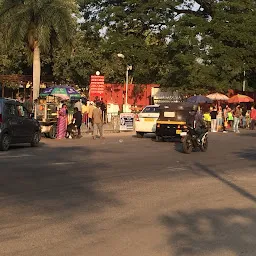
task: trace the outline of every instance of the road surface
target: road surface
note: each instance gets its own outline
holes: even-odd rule
[[[256,256],[256,133],[247,131],[240,134],[210,134],[210,147],[208,153],[197,152],[187,155],[180,152],[180,144],[171,142],[155,142],[150,138],[138,139],[130,134],[108,135],[106,139],[93,141],[89,138],[62,141],[43,139],[39,148],[33,148],[22,146],[12,148],[7,152],[0,152],[0,255],[35,256],[58,256],[62,255],[83,256],[199,256],[203,255],[212,256]]]

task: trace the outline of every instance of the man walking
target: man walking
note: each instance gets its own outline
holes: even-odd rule
[[[88,108],[88,125],[89,131],[93,130],[93,120],[92,118],[93,114],[93,110],[95,109],[93,105],[93,102],[90,102]]]
[[[74,123],[77,128],[78,134],[78,138],[81,138],[82,137],[81,134],[82,117],[81,111],[78,111],[80,110],[76,107],[74,108],[73,121]]]
[[[217,132],[217,109],[215,106],[214,109],[212,109],[210,113],[211,119],[211,132]]]
[[[99,108],[101,107],[99,103],[97,103],[96,106],[96,108],[94,108],[92,113],[93,129],[93,139],[96,139],[97,132],[99,129],[100,137],[100,138],[104,139],[103,134],[103,125],[102,110]]]
[[[77,110],[81,112],[82,110],[82,102],[79,100],[77,100],[74,105],[74,109],[75,108],[79,109]]]
[[[235,108],[233,112],[234,114],[234,122],[233,129],[235,133],[240,133],[239,128],[240,121],[241,117],[241,112],[240,105],[236,105],[238,106]]]
[[[254,106],[251,107],[250,117],[251,121],[250,128],[252,130],[254,130],[256,122],[256,110]]]

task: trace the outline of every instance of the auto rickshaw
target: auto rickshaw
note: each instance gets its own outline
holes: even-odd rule
[[[160,114],[156,124],[156,141],[163,141],[164,139],[177,138],[181,138],[180,135],[182,131],[186,128],[186,121],[189,115],[189,113],[192,109],[195,104],[193,104],[186,102],[182,102],[178,103],[172,103],[160,105]]]

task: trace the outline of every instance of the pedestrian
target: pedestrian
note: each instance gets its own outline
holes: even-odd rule
[[[57,130],[57,139],[61,139],[65,138],[66,134],[67,126],[67,121],[68,117],[67,112],[67,105],[65,104],[63,104],[61,109],[58,111],[58,115]]]
[[[209,129],[210,131],[211,125],[211,116],[209,111],[206,111],[204,114],[204,120],[206,123],[208,131]]]
[[[221,130],[223,125],[223,113],[222,108],[220,105],[218,108],[216,120],[217,124],[217,131]]]
[[[250,129],[251,120],[250,115],[251,111],[249,110],[247,110],[246,115],[246,129]]]
[[[217,132],[217,118],[216,120],[217,116],[217,109],[215,106],[211,112],[210,111],[211,119],[211,132]]]
[[[251,107],[250,118],[251,119],[250,128],[252,130],[254,130],[256,122],[256,110],[254,106]]]
[[[82,112],[81,110],[82,114],[82,118],[83,116],[82,122],[86,125],[87,125],[88,117],[88,106],[86,104],[82,104]]]
[[[242,119],[241,122],[241,126],[244,130],[246,127],[246,116],[247,110],[246,106],[243,106],[241,112],[242,113],[241,118]]]
[[[104,139],[103,134],[103,124],[102,111],[100,107],[100,105],[98,102],[95,109],[94,107],[92,114],[93,128],[93,139],[96,139],[96,136],[99,129],[100,137],[100,138]]]
[[[82,118],[82,114],[76,106],[74,109],[73,119],[72,121],[77,128],[78,134],[78,138],[81,138],[81,132]]]
[[[92,118],[94,107],[93,103],[94,104],[92,101],[89,103],[88,110],[88,125],[89,131],[93,131],[93,120]]]
[[[228,108],[227,114],[228,116],[228,123],[230,128],[233,127],[233,123],[234,119],[233,113],[231,109],[232,108]]]
[[[239,129],[239,125],[241,116],[241,110],[240,105],[237,105],[235,109],[233,111],[234,118],[233,131],[236,133],[240,133]]]
[[[33,111],[33,103],[31,99],[29,98],[31,97],[27,97],[25,102],[24,103],[24,107],[29,111],[27,112],[32,113]]]
[[[74,109],[75,108],[79,109],[77,110],[81,112],[82,110],[82,102],[79,100],[77,100],[74,105]]]

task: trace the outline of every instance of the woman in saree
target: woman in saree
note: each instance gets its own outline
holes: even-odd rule
[[[65,138],[66,134],[67,126],[67,116],[68,118],[67,111],[67,105],[65,104],[63,104],[61,109],[59,110],[58,115],[59,116],[57,126],[57,139],[61,139]]]

